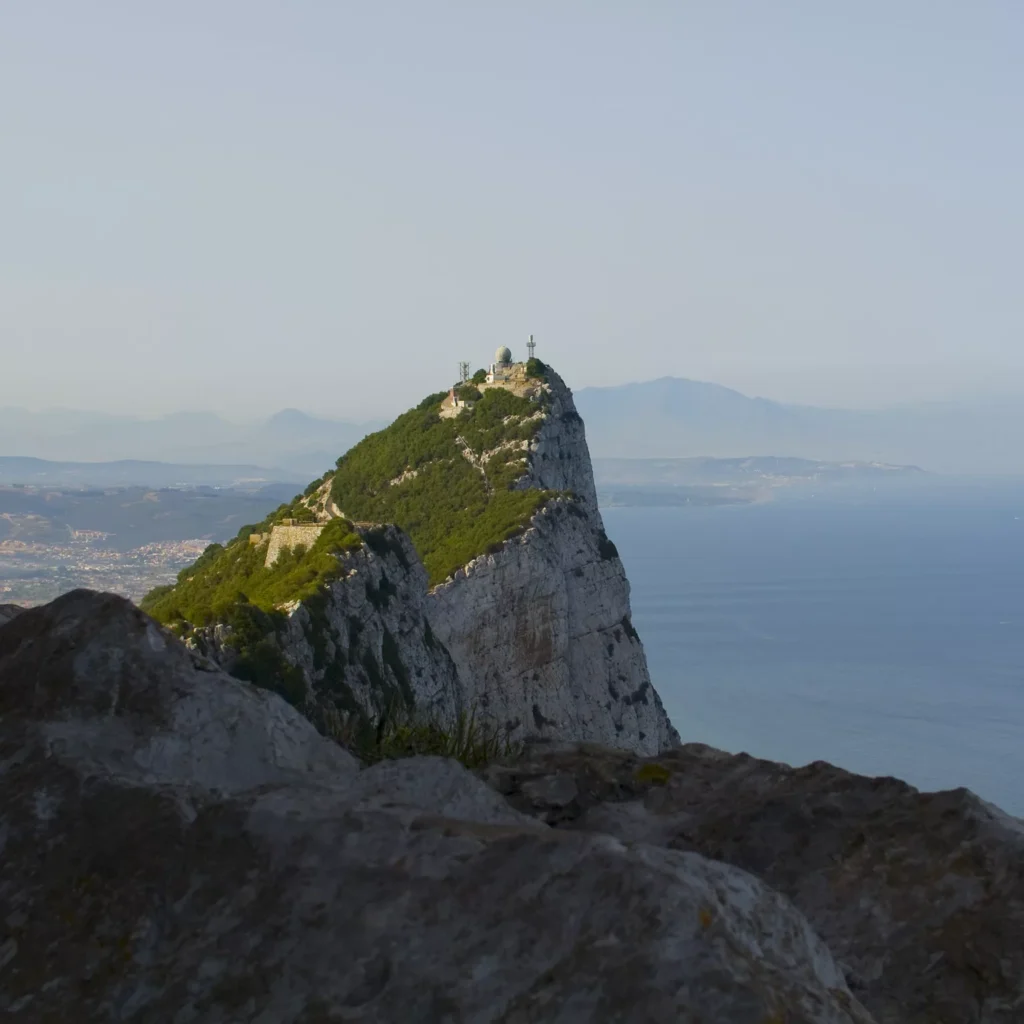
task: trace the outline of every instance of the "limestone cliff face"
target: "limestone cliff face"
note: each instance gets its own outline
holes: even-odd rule
[[[631,623],[628,580],[614,545],[607,538],[598,507],[583,422],[563,381],[549,370],[550,405],[544,422],[529,451],[529,469],[522,485],[572,493],[576,498],[551,502],[535,516],[528,532],[506,543],[500,551],[478,558],[430,593],[428,607],[431,624],[458,666],[464,701],[488,713],[515,734],[593,741],[653,755],[680,742],[650,679],[641,641]]]
[[[397,695],[443,716],[467,709],[508,731],[512,738],[541,737],[597,742],[653,755],[680,742],[650,681],[642,644],[631,622],[628,581],[614,545],[607,538],[598,507],[584,428],[566,384],[549,370],[540,428],[525,452],[527,470],[517,486],[561,493],[535,515],[526,530],[491,553],[476,558],[429,592],[427,575],[407,536],[395,527],[358,528],[365,540],[363,551],[342,556],[347,575],[329,584],[322,596],[286,607],[287,621],[271,641],[306,680],[307,712],[331,703],[343,710],[376,710]],[[223,626],[197,631],[195,644],[231,671],[232,636]],[[324,504],[331,485],[325,482],[306,504],[321,517],[337,514]]]
[[[331,705],[344,713],[360,710],[374,716],[394,701],[411,703],[431,714],[448,719],[462,708],[457,669],[443,644],[436,639],[426,615],[427,576],[406,534],[394,527],[363,529],[364,548],[344,556],[345,577],[330,583],[322,596],[287,606],[285,624],[270,640],[303,675],[307,689],[306,711],[310,713]],[[198,630],[190,645],[232,672],[236,660],[231,631],[221,626]]]
[[[575,407],[570,390],[556,373],[549,368],[547,389],[550,402],[542,428],[530,447],[528,470],[518,486],[561,491],[571,491],[584,506],[599,528],[603,528],[598,510],[595,485],[583,421]]]

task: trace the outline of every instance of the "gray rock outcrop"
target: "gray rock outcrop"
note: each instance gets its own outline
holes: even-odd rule
[[[696,855],[595,835],[559,833],[512,809],[501,796],[453,762],[424,758],[363,769],[283,701],[219,672],[119,598],[75,591],[0,628],[0,820],[5,870],[0,877],[0,1009],[11,1021],[321,1022],[643,1022],[867,1024],[871,1019],[850,993],[827,949],[790,902],[744,871]]]
[[[519,810],[562,829],[610,834],[622,840],[693,852],[746,869],[791,899],[823,938],[843,968],[850,989],[881,1024],[1019,1024],[1024,1018],[1024,824],[964,790],[924,794],[895,779],[860,777],[821,762],[799,769],[690,743],[653,760],[585,745],[537,745],[524,760],[488,770],[489,781]]]
[[[539,433],[531,444],[523,486],[573,493],[575,500],[552,502],[537,514],[525,534],[505,543],[499,551],[481,556],[430,592],[428,607],[433,630],[446,646],[458,668],[465,702],[480,708],[516,736],[536,736],[596,742],[649,754],[670,748],[680,741],[650,680],[641,640],[631,622],[628,579],[613,543],[607,537],[599,511],[583,422],[562,379],[548,370],[549,407]]]
[[[18,614],[25,610],[20,606],[12,604],[0,604],[0,626],[14,618]]]
[[[276,644],[290,664],[301,670],[307,686],[306,710],[314,716],[327,706],[345,712],[361,710],[374,718],[393,703],[412,703],[429,716],[449,721],[462,710],[462,695],[457,670],[446,648],[435,638],[427,614],[427,575],[407,535],[394,526],[363,529],[364,548],[342,555],[345,576],[330,583],[323,594],[287,607],[284,625],[267,641]],[[231,631],[218,626],[197,630],[189,644],[230,672],[236,669],[237,656]]]
[[[543,736],[586,741],[627,748],[649,754],[673,747],[679,739],[649,678],[643,647],[630,619],[629,590],[622,563],[595,524],[593,516],[572,502],[554,502],[539,512],[527,533],[506,543],[498,553],[479,558],[429,594],[429,615],[435,635],[444,643],[458,667],[465,702],[492,717],[514,736]]]

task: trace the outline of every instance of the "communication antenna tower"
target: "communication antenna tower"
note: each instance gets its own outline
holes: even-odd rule
[[[530,339],[527,345],[530,360],[534,358],[535,348],[534,336],[531,333]]]
[[[470,363],[467,361],[460,361],[459,363],[460,377],[461,383],[465,384],[468,380]]]

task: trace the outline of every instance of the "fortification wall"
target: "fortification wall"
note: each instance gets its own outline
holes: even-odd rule
[[[283,550],[301,545],[311,547],[319,537],[326,524],[320,523],[285,525],[276,524],[272,528],[265,563],[266,568],[273,565]]]

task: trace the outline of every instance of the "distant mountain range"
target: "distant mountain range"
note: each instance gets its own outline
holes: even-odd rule
[[[913,464],[930,471],[951,474],[1024,474],[1024,400],[914,404],[872,411],[803,406],[750,397],[717,384],[669,377],[612,387],[579,389],[575,397],[594,457],[653,458],[783,456],[826,462]],[[66,411],[31,412],[0,408],[0,454],[67,462],[155,461],[184,465],[218,465],[248,472],[254,466],[275,479],[311,479],[332,467],[337,458],[368,433],[386,426],[386,421],[358,422],[321,418],[288,408],[257,424],[235,425],[212,413],[178,413],[155,419]]]
[[[270,483],[306,484],[305,476],[287,470],[241,465],[176,464],[150,461],[128,460],[108,462],[57,462],[28,457],[0,456],[0,485],[20,484],[58,488],[102,488],[119,487],[180,488],[209,487],[256,490]]]
[[[107,462],[127,460],[181,464],[223,465],[246,471],[251,467],[274,467],[271,479],[309,480],[332,467],[339,456],[368,433],[385,424],[373,422],[361,423],[320,418],[289,408],[259,423],[244,425],[232,423],[213,413],[178,413],[154,419],[60,410],[37,412],[8,408],[0,410],[0,454],[66,462]]]
[[[877,411],[840,410],[787,404],[751,397],[715,384],[668,377],[652,381],[613,387],[579,389],[574,398],[585,423],[591,452],[595,457],[711,457],[788,456],[831,462],[851,461],[917,465],[934,472],[954,474],[1024,474],[1024,400],[906,405]]]

